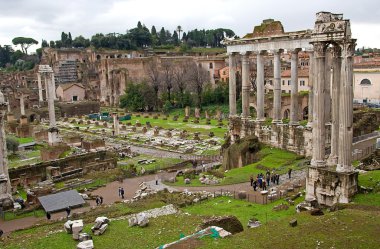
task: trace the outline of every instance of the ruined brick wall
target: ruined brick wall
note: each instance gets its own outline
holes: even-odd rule
[[[60,110],[61,115],[59,116],[63,117],[65,116],[67,117],[80,116],[92,113],[99,113],[100,111],[100,103],[96,101],[84,101],[86,102],[70,103],[57,103],[57,106]]]

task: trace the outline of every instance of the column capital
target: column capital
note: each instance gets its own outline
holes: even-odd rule
[[[292,54],[297,54],[301,51],[303,50],[301,48],[297,48],[291,51]]]
[[[340,50],[341,48],[342,56],[349,57],[353,57],[355,53],[356,41],[355,39],[351,39],[351,40],[344,42],[340,44],[339,45]]]
[[[248,51],[244,51],[239,53],[241,54],[239,55],[243,56],[247,56],[252,52]]]
[[[312,42],[311,44],[313,45],[314,49],[314,56],[317,57],[325,57],[326,52],[328,44],[324,42]]]
[[[273,54],[276,55],[278,55],[284,52],[284,49],[275,49],[277,50],[273,50]]]

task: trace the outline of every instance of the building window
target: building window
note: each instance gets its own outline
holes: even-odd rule
[[[363,79],[360,83],[360,85],[371,85],[371,81],[368,79]]]
[[[285,80],[282,80],[282,85],[285,85]]]
[[[286,93],[286,90],[282,90],[282,93]]]
[[[209,63],[209,68],[212,69],[213,69],[213,63]]]
[[[72,101],[78,101],[78,96],[72,96]]]
[[[291,85],[291,80],[288,80],[288,85]]]
[[[305,86],[305,80],[300,80],[300,86]]]

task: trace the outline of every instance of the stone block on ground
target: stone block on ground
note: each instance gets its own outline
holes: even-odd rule
[[[79,240],[80,242],[90,240],[92,239],[92,236],[86,233],[80,233],[79,236]]]
[[[93,249],[94,247],[93,241],[91,240],[87,240],[79,243],[78,242],[77,249]]]
[[[261,226],[261,222],[255,218],[250,218],[252,219],[249,219],[247,226],[249,228],[255,228]]]
[[[191,182],[192,181],[188,178],[187,177],[184,181],[185,184],[190,184]]]
[[[95,230],[96,231],[92,231],[95,233],[93,234],[98,236],[101,235],[105,232],[108,227],[108,224],[102,224],[100,228]]]
[[[78,240],[79,238],[79,234],[83,229],[83,220],[74,220],[72,225],[72,229],[73,239]]]
[[[290,226],[293,227],[297,226],[298,224],[297,225],[297,220],[296,219],[292,219],[289,223]]]
[[[144,227],[148,225],[149,221],[148,217],[143,213],[140,213],[136,215],[137,219],[137,225],[141,227]]]
[[[243,226],[239,220],[234,216],[222,216],[218,217],[212,217],[207,219],[202,222],[201,228],[204,229],[211,226],[215,226],[220,227],[229,232],[233,234],[241,232],[244,230]]]
[[[70,234],[72,233],[72,226],[73,222],[70,220],[68,220],[68,221],[64,223],[64,228],[67,233]]]

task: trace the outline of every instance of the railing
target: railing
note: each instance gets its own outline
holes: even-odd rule
[[[367,134],[359,136],[353,138],[353,143],[354,143],[370,138],[380,136],[379,132],[378,131],[374,131],[374,132]]]

